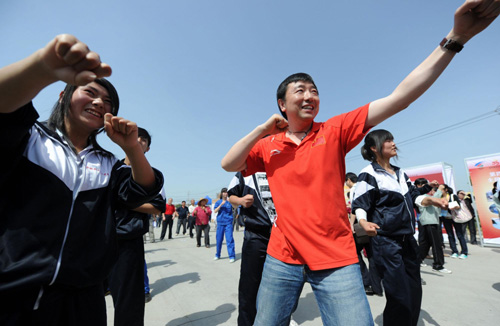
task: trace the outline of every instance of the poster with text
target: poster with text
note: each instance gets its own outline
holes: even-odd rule
[[[499,212],[494,203],[492,198],[493,194],[492,191],[494,182],[500,180],[500,153],[483,156],[464,159],[469,175],[475,200],[477,213],[481,224],[485,244],[493,244],[500,245],[500,223]]]

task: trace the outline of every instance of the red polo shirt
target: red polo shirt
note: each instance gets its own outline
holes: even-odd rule
[[[368,130],[364,130],[369,104],[352,111],[334,117],[323,123],[314,123],[310,133],[297,145],[282,133],[262,139],[253,147],[247,159],[247,170],[242,172],[246,176],[259,172],[266,172],[277,213],[277,219],[273,228],[268,248],[268,254],[281,261],[293,264],[306,264],[312,271],[346,266],[358,262],[355,245],[347,215],[343,189],[345,178],[345,155],[361,141]]]
[[[175,211],[175,206],[173,205],[166,204],[166,209],[164,214],[167,215],[173,215],[173,214]]]

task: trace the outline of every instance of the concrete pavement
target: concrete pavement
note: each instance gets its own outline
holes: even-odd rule
[[[236,252],[236,263],[229,263],[225,243],[223,246],[221,260],[213,261],[215,250],[215,228],[212,223],[210,235],[211,248],[196,247],[196,241],[187,235],[176,236],[172,239],[145,245],[152,299],[146,306],[145,326],[196,326],[237,325],[238,288],[241,250],[243,239],[243,231],[235,232]],[[421,271],[422,278],[428,283],[423,286],[423,299],[419,325],[454,325],[500,325],[500,248],[483,248],[469,244],[469,259],[463,260],[445,257],[446,268],[452,270],[452,274],[441,274],[433,271],[431,266],[423,267]],[[310,286],[306,283],[293,319],[300,325],[309,326],[322,325],[320,314]],[[385,304],[385,297],[369,296],[368,298],[375,324],[382,325],[382,314]],[[113,304],[109,295],[106,299],[108,310],[108,325],[113,325]],[[158,228],[154,230],[158,240],[160,232]],[[449,254],[449,248],[444,251]]]

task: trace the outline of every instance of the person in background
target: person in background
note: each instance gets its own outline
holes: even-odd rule
[[[204,198],[200,198],[198,202],[198,206],[193,210],[193,214],[196,218],[196,235],[197,247],[201,247],[201,236],[202,230],[204,233],[205,248],[210,248],[209,231],[209,222],[212,211],[211,211],[210,207],[206,206],[208,199]]]
[[[444,256],[441,239],[442,230],[439,216],[441,211],[440,207],[433,206],[429,198],[433,198],[433,200],[440,200],[442,197],[444,186],[440,185],[436,192],[434,188],[427,194],[417,197],[415,203],[419,208],[420,216],[419,243],[420,250],[419,255],[421,267],[427,266],[424,261],[428,254],[430,248],[432,247],[433,259],[432,270],[445,274],[451,274],[450,270],[444,268]],[[418,179],[414,182],[417,188],[422,188],[428,183],[426,179]]]
[[[169,198],[164,211],[162,219],[162,229],[160,239],[161,242],[165,237],[167,229],[168,227],[168,239],[172,239],[173,217],[173,216],[175,212],[175,206],[172,204],[173,200],[172,198]]]
[[[233,236],[233,232],[232,223],[233,222],[232,207],[231,203],[227,200],[228,196],[227,188],[221,188],[220,198],[214,205],[214,211],[217,215],[216,246],[216,252],[214,260],[218,260],[220,259],[222,244],[225,235],[227,250],[228,250],[229,262],[232,263],[235,261],[235,244]]]
[[[261,281],[272,225],[275,215],[274,204],[265,208],[261,200],[262,196],[261,188],[267,186],[267,178],[264,172],[245,177],[238,171],[231,181],[228,187],[229,202],[235,207],[241,207],[240,213],[245,222],[244,239],[242,249],[241,260],[240,277],[238,289],[238,326],[253,326],[257,311],[256,306],[258,288]],[[272,197],[269,197],[268,203],[272,203]]]
[[[196,206],[195,205],[195,201],[196,200],[192,199],[188,208],[189,212],[188,220],[188,224],[189,234],[190,238],[193,238],[193,228],[195,228],[196,224],[196,218],[193,214],[193,212]]]
[[[119,209],[115,211],[117,239],[118,253],[118,257],[108,278],[108,283],[114,305],[114,325],[119,326],[132,324],[137,325],[144,325],[144,308],[145,300],[144,296],[145,258],[143,236],[149,229],[149,218],[148,214],[159,214],[165,206],[165,196],[163,190],[151,201],[133,209]],[[148,130],[138,127],[138,142],[145,154],[150,150],[151,141],[151,137]],[[130,165],[130,159],[126,156],[123,161],[126,165]]]
[[[477,243],[476,230],[476,226],[475,211],[472,205],[472,201],[471,194],[469,193],[465,193],[465,191],[461,190],[460,189],[457,193],[458,197],[462,203],[462,200],[472,216],[471,220],[470,220],[464,224],[464,236],[466,233],[466,229],[468,226],[470,237],[470,243],[474,245],[478,244]]]
[[[187,218],[189,213],[189,209],[186,205],[186,201],[182,201],[181,206],[177,208],[175,213],[178,219],[177,221],[176,234],[177,235],[179,235],[181,224],[183,228],[183,235],[187,234],[186,233],[186,228]]]
[[[451,258],[468,259],[468,249],[466,241],[464,236],[463,225],[454,221],[453,218],[454,211],[459,210],[460,208],[459,201],[458,197],[454,194],[452,188],[445,184],[443,190],[443,197],[448,199],[449,203],[453,203],[456,205],[447,209],[442,209],[441,214],[441,220],[443,224],[447,234],[450,247],[452,251]],[[459,255],[456,243],[455,232],[459,241],[461,249],[460,255]]]

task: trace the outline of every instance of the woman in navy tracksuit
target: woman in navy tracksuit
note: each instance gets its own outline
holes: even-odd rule
[[[422,193],[412,185],[406,174],[397,167],[390,164],[390,158],[397,156],[397,149],[391,133],[385,130],[374,130],[365,136],[365,142],[361,150],[364,159],[373,162],[363,169],[358,177],[352,208],[360,224],[368,233],[376,236],[371,239],[375,263],[382,279],[387,301],[384,313],[384,325],[417,325],[420,310],[422,294],[418,255],[419,251],[417,243],[413,236],[415,229],[415,220],[413,204],[415,198]]]
[[[119,104],[118,96],[112,84],[101,78],[111,73],[110,67],[100,61],[99,56],[72,35],[59,35],[44,47],[25,59],[0,69],[0,149],[2,156],[0,164],[0,299],[2,306],[0,313],[0,325],[106,325],[106,311],[102,284],[114,261],[116,248],[114,211],[121,207],[132,209],[154,198],[159,192],[163,183],[162,174],[151,169],[137,140],[137,127],[135,123],[116,116]],[[48,121],[41,124],[31,101],[40,90],[59,79],[79,86],[67,85],[57,102]],[[131,167],[126,166],[97,144],[96,136],[104,128],[109,138],[123,149],[131,161]]]

